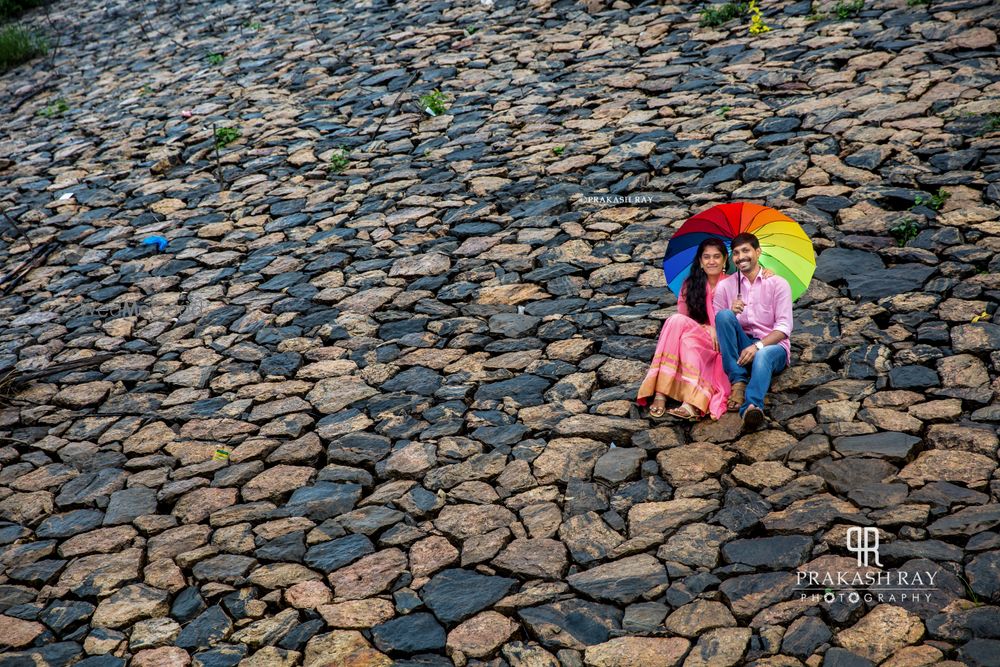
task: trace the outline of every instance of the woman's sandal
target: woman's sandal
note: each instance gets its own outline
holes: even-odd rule
[[[699,421],[703,416],[698,414],[695,410],[683,404],[666,412],[670,415],[683,420],[692,422]]]
[[[659,419],[664,416],[666,409],[666,397],[656,397],[652,402],[649,409],[649,416],[655,419]]]

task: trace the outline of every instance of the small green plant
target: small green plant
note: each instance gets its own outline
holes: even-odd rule
[[[216,66],[221,65],[224,61],[224,55],[221,53],[211,53],[206,56],[207,61],[212,65]]]
[[[330,172],[337,173],[341,173],[348,167],[350,162],[347,150],[343,147],[337,147],[334,151],[330,159],[329,167],[328,168]]]
[[[700,25],[703,27],[716,27],[721,25],[732,19],[742,16],[748,12],[748,5],[742,2],[738,3],[728,2],[716,8],[714,7],[707,7],[701,11]]]
[[[140,95],[150,95],[154,93],[153,89],[147,84],[144,84],[140,90]]]
[[[259,22],[247,20],[244,24],[244,27],[249,29],[255,32],[260,30],[263,28],[263,24]]]
[[[758,35],[769,31],[772,29],[763,22],[762,15],[756,0],[750,0],[748,7],[751,17],[751,22],[749,28],[749,33],[752,35]]]
[[[900,223],[889,229],[890,234],[895,238],[898,247],[903,247],[910,241],[916,238],[920,230],[915,220],[911,218],[905,218]]]
[[[216,129],[214,133],[215,147],[217,150],[223,148],[234,141],[241,135],[237,128],[229,127],[222,127]]]
[[[981,136],[987,133],[994,132],[1000,130],[1000,114],[988,114],[985,119],[985,124],[977,135]]]
[[[963,584],[969,596],[969,598],[976,606],[980,606],[980,602],[976,594],[972,588],[970,582],[966,581],[968,580],[960,574],[955,573],[955,575]]]
[[[940,187],[936,194],[926,195],[922,193],[917,194],[914,200],[913,207],[921,206],[925,206],[935,211],[939,211],[946,201],[950,198],[951,194]]]
[[[727,105],[719,108],[713,113],[721,117],[725,117],[732,109],[732,107]]]
[[[932,0],[907,0],[907,5],[911,7],[923,5],[929,6],[931,1]]]
[[[474,26],[471,26],[466,28],[466,30],[467,34],[471,36],[472,35],[476,32],[477,32],[479,28]]]
[[[0,28],[0,72],[10,69],[39,55],[45,55],[48,51],[48,44],[44,37],[28,28],[18,25],[11,24]]]
[[[848,19],[860,13],[864,6],[864,0],[851,0],[848,2],[844,2],[844,0],[838,0],[837,4],[835,5],[834,10],[839,19],[844,20]]]
[[[814,11],[805,17],[805,20],[810,23],[825,20],[828,18],[827,14],[822,12],[818,12]]]
[[[551,149],[553,154],[556,156],[560,156],[564,153],[565,149],[565,146],[559,145],[561,146],[556,146]]]
[[[63,98],[59,98],[38,112],[41,115],[47,118],[51,118],[59,116],[69,110],[69,105]]]
[[[443,115],[447,110],[446,104],[447,100],[446,96],[436,89],[431,92],[420,96],[419,103],[422,108],[433,116]]]

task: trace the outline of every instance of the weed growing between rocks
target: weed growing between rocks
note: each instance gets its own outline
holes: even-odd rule
[[[328,168],[331,173],[342,173],[348,167],[350,162],[347,150],[343,147],[339,147],[334,150],[332,157],[331,155],[329,166]]]
[[[941,210],[940,209],[952,194],[939,187],[938,192],[930,195],[917,194],[914,201],[914,207],[921,206],[925,206],[935,211]]]
[[[842,20],[846,20],[859,14],[864,6],[864,0],[852,0],[849,2],[844,2],[843,0],[839,0],[833,9],[838,18]]]
[[[59,98],[39,111],[38,114],[47,118],[52,118],[57,117],[69,110],[69,105],[63,98]]]
[[[447,110],[447,97],[442,93],[436,89],[419,97],[419,103],[422,109],[433,116],[437,116],[445,114]]]
[[[0,73],[40,55],[45,55],[48,51],[48,44],[46,39],[39,33],[27,27],[16,24],[0,27]]]
[[[214,130],[215,147],[219,149],[223,148],[234,141],[241,135],[237,128],[229,127],[221,127]]]
[[[915,220],[911,218],[905,218],[900,223],[889,229],[890,234],[895,238],[898,247],[903,247],[907,243],[915,238],[919,233],[920,229]]]
[[[703,27],[717,27],[733,19],[745,15],[749,9],[747,4],[727,2],[717,8],[713,7],[707,7],[702,10],[701,14],[700,25]]]

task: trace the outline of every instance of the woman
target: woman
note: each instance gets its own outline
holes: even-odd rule
[[[697,421],[707,413],[717,420],[726,412],[731,386],[723,367],[715,331],[715,315],[712,303],[716,285],[723,277],[727,259],[727,248],[721,240],[709,237],[700,244],[692,264],[689,277],[684,281],[678,301],[678,314],[673,315],[664,322],[650,369],[638,392],[637,403],[644,407],[653,396],[649,412],[653,418],[663,417],[667,396],[681,402],[679,406],[667,412],[673,416],[690,421]],[[774,272],[764,272],[765,279]]]

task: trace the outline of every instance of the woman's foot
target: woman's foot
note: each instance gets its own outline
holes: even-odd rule
[[[681,405],[668,411],[669,414],[680,419],[688,421],[697,421],[701,419],[701,416],[696,408],[687,403],[682,403]]]
[[[727,404],[728,410],[733,411],[738,410],[742,405],[745,399],[745,393],[746,383],[740,382],[732,385],[732,391]]]
[[[654,398],[649,409],[650,416],[657,419],[663,417],[666,409],[666,396],[658,393]]]

